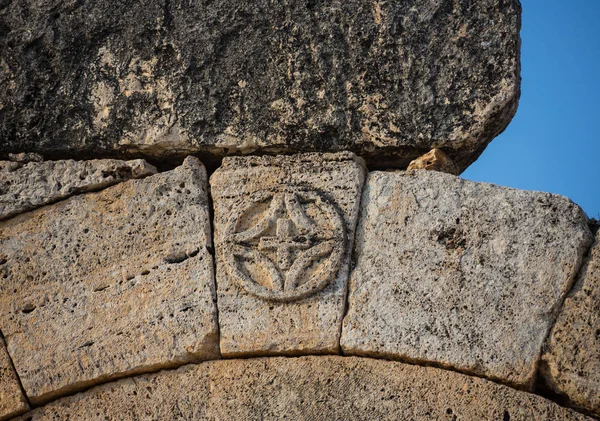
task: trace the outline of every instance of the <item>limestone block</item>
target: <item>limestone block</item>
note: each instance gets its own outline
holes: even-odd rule
[[[592,421],[591,419],[537,396],[481,379],[433,368],[413,366],[388,361],[332,356],[277,358],[215,361],[182,368],[176,371],[141,376],[98,387],[77,396],[66,398],[24,415],[19,421],[71,420],[100,421],[116,419],[124,421],[143,420],[211,420],[276,421],[284,419],[300,421],[350,420],[354,421],[441,420],[482,421],[529,421],[534,420],[555,421]]]
[[[600,417],[600,232],[596,237],[596,242],[575,286],[567,298],[546,345],[541,367],[542,374],[554,391],[568,397],[573,404]]]
[[[524,387],[531,387],[537,369],[542,345],[579,268],[583,256],[592,240],[585,215],[581,209],[566,198],[545,193],[529,192],[463,180],[447,174],[427,171],[394,172],[374,172],[370,174],[363,196],[355,251],[356,267],[351,277],[348,314],[344,320],[341,345],[345,355],[369,355],[438,365]]]
[[[34,405],[119,376],[159,369],[198,360],[218,357],[218,329],[216,314],[214,283],[206,173],[201,163],[195,158],[188,158],[183,165],[174,170],[139,180],[131,180],[96,193],[77,196],[0,223],[0,249],[3,254],[0,267],[0,325],[7,341],[7,346],[28,397]]]
[[[20,387],[19,382],[13,367],[9,356],[6,350],[4,342],[0,336],[0,420],[6,420],[29,410],[29,407]]]
[[[292,156],[227,158],[210,179],[215,211],[215,232],[219,320],[221,339],[221,351],[224,356],[319,353],[339,352],[339,337],[346,294],[350,255],[365,172],[362,161],[349,153],[334,154],[308,154]]]
[[[9,152],[34,151],[60,156],[106,152],[166,156],[204,151],[219,155],[256,152],[329,152],[349,150],[371,159],[373,164],[389,163],[401,167],[435,147],[445,149],[462,171],[509,122],[517,109],[520,87],[520,1],[512,0],[442,1],[438,0],[400,1],[367,0],[295,1],[250,0],[188,1],[140,0],[117,1],[12,0],[0,2],[0,103],[2,107],[0,157]]]
[[[101,189],[132,178],[141,178],[156,173],[156,169],[142,160],[127,161],[111,160],[80,161],[66,160],[63,161],[29,162],[24,164],[8,161],[0,161],[0,219],[4,219],[71,196],[75,194]]]

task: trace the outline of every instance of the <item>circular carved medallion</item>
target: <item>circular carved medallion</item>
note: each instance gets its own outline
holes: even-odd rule
[[[253,194],[234,209],[226,228],[223,258],[229,275],[248,293],[266,300],[285,302],[303,299],[325,288],[338,272],[346,249],[346,233],[344,221],[335,205],[321,193],[301,186],[288,186],[278,190],[261,191]]]

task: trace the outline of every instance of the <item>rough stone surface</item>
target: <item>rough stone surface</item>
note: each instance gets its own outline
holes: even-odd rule
[[[156,173],[156,169],[142,160],[127,161],[109,160],[75,161],[67,160],[63,161],[31,162],[22,165],[18,162],[8,161],[0,161],[0,219],[4,219],[35,208],[66,198],[75,194],[101,189],[131,178],[141,178]]]
[[[295,156],[226,158],[222,167],[210,177],[215,211],[215,234],[217,273],[217,289],[222,352],[223,356],[319,353],[339,352],[339,337],[346,295],[350,255],[365,172],[362,162],[351,153],[334,154],[304,154]]]
[[[586,217],[582,210],[566,198],[545,193],[529,192],[462,180],[448,174],[426,171],[389,173],[377,172],[370,173],[363,196],[355,252],[356,266],[350,281],[349,311],[344,321],[341,345],[345,354],[371,355],[417,362],[431,363],[494,379],[521,387],[530,387],[534,379],[543,343],[578,270],[583,256],[592,241]]]
[[[439,149],[433,149],[433,150],[411,162],[406,170],[415,170],[420,169],[443,172],[455,175],[459,175],[460,171],[456,165],[444,152]]]
[[[5,347],[5,343],[0,335],[0,420],[5,420],[18,415],[28,410],[29,407],[20,387],[19,382]]]
[[[9,160],[13,162],[23,163],[24,164],[30,162],[43,162],[44,160],[43,156],[39,154],[35,153],[18,153],[14,154],[10,153],[8,155]]]
[[[596,416],[600,416],[600,231],[596,237],[596,241],[588,261],[583,268],[577,283],[565,302],[556,324],[553,328],[549,337],[543,357],[541,368],[542,374],[554,391],[567,396],[573,404],[582,409],[593,412]]]
[[[196,158],[188,158],[183,165],[174,170],[139,180],[131,180],[99,192],[74,197],[0,223],[0,323],[9,351],[28,397],[35,404],[123,375],[162,368],[218,356],[218,327],[216,318],[213,261],[208,249],[211,245],[209,213],[205,169]]]
[[[34,151],[46,154],[139,153],[161,155],[205,151],[221,155],[237,151],[354,151],[380,164],[386,159],[401,167],[434,147],[444,148],[463,170],[510,121],[517,107],[519,92],[520,4],[518,0],[481,0],[469,2],[446,0],[395,1],[365,0],[250,1],[226,0],[207,2],[141,0],[121,1],[3,0],[0,6],[0,153]]]
[[[99,387],[80,395],[61,400],[23,416],[19,421],[70,420],[103,421],[107,419],[134,420],[223,420],[265,421],[287,419],[301,421],[350,420],[355,421],[429,420],[497,421],[501,420],[520,421],[540,420],[583,421],[591,419],[539,397],[484,380],[438,369],[405,365],[397,362],[352,358],[320,356],[288,359],[280,358],[217,361],[182,368],[176,371],[138,377]]]

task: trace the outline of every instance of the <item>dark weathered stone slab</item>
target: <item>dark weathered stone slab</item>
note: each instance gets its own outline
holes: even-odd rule
[[[519,93],[519,33],[521,8],[518,0],[480,0],[476,1],[428,0],[385,1],[375,0],[299,0],[272,1],[222,0],[206,2],[144,0],[116,1],[13,0],[0,2],[0,155],[36,150],[49,156],[131,153],[159,156],[201,151],[224,155],[234,152],[270,151],[275,152],[353,150],[377,163],[403,166],[434,147],[442,148],[463,170],[508,123],[516,110]]]

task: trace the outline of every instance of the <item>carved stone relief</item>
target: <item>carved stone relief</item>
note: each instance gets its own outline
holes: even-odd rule
[[[257,355],[291,355],[339,352],[339,338],[344,308],[353,235],[358,215],[360,195],[365,175],[363,162],[351,153],[336,154],[303,154],[292,156],[275,156],[226,158],[220,168],[211,176],[211,188],[215,212],[214,219],[217,272],[217,291],[219,315],[221,354],[226,357]]]
[[[244,289],[251,294],[263,299],[284,302],[289,302],[305,298],[323,289],[337,273],[342,262],[346,245],[346,235],[343,219],[333,202],[322,193],[306,187],[291,186],[272,191],[260,191],[252,195],[233,212],[225,232],[226,236],[223,258],[230,276]]]

